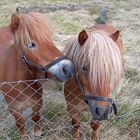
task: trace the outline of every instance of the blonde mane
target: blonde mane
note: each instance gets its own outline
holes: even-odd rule
[[[105,89],[107,85],[111,91],[112,90],[113,90],[115,86],[118,82],[121,76],[123,68],[122,63],[122,57],[119,48],[115,42],[104,32],[102,31],[87,32],[88,34],[88,38],[85,43],[81,46],[79,45],[78,40],[78,36],[73,37],[68,40],[67,39],[65,52],[66,56],[72,60],[74,64],[77,69],[82,70],[82,66],[86,65],[88,66],[89,78],[90,81],[92,86],[92,90],[96,91],[100,89],[100,92],[103,92]]]
[[[21,46],[31,42],[32,40],[33,42],[32,38],[33,39],[37,42],[44,42],[44,43],[52,41],[53,34],[52,29],[48,20],[47,17],[39,13],[35,12],[31,12],[31,13],[20,14],[18,15],[19,19],[19,26],[17,31],[15,32],[17,39],[21,40],[19,41]]]

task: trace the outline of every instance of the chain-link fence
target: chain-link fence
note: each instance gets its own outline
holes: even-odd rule
[[[66,102],[63,93],[63,84],[53,81],[37,80],[29,81],[5,82],[0,83],[1,94],[0,95],[0,140],[16,140],[20,139],[19,129],[17,127],[19,122],[20,128],[24,127],[23,117],[25,121],[25,133],[28,137],[28,139],[32,139],[49,140],[71,140],[72,138],[71,131],[72,127],[70,114],[68,113],[67,108]],[[139,133],[139,126],[140,122],[139,117],[139,97],[134,103],[132,99],[127,99],[130,97],[123,94],[123,95],[118,96],[118,92],[120,93],[126,93],[128,90],[128,82],[130,88],[130,81],[129,80],[121,82],[121,87],[114,93],[116,100],[119,109],[118,118],[114,118],[108,121],[103,121],[100,130],[99,135],[99,139],[104,140],[119,140],[117,139],[126,140],[140,140]],[[91,117],[89,111],[84,111],[86,112],[81,112],[81,125],[79,130],[80,132],[81,139],[86,140],[84,139],[90,140],[91,138],[92,130],[90,125]],[[41,126],[42,128],[41,137],[35,137],[35,133],[38,135],[40,132],[33,132],[33,126]],[[42,85],[36,90],[33,88],[35,84]],[[38,116],[38,111],[41,115],[41,119],[32,119]],[[139,86],[138,85],[133,85],[133,90],[137,90]],[[41,88],[43,88],[43,95],[41,92]],[[28,93],[28,89],[30,92],[32,93]],[[135,98],[132,95],[131,98]],[[15,125],[17,121],[17,126]]]

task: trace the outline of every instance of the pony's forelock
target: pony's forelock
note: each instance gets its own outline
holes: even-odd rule
[[[78,42],[77,36],[73,37],[68,40],[67,40],[65,52],[66,56],[72,60],[74,63],[76,68],[77,67],[81,70],[83,65],[88,65],[89,71],[89,79],[91,83],[92,87],[92,90],[96,92],[96,91],[100,89],[100,92],[103,92],[105,90],[106,86],[109,86],[109,90],[113,90],[115,86],[118,82],[121,76],[123,68],[122,63],[122,59],[120,51],[117,45],[105,32],[101,31],[96,31],[92,32],[88,32],[88,36],[89,36],[85,43],[81,47]]]
[[[51,26],[46,16],[43,15],[39,13],[35,12],[33,12],[26,14],[27,13],[23,14],[19,14],[18,16],[19,20],[19,26],[17,30],[15,31],[16,37],[19,37],[17,38],[21,40],[20,41],[21,45],[25,45],[25,43],[28,43],[32,41],[33,39],[38,42],[48,42],[52,40],[53,35],[53,31]]]

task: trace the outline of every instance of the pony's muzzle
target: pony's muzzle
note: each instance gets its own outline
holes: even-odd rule
[[[69,60],[68,59],[64,59],[66,60],[63,60],[53,66],[49,69],[49,72],[52,73],[53,76],[57,79],[62,82],[65,81],[69,80],[70,79],[75,75],[75,71],[73,63]]]
[[[92,101],[88,101],[88,104],[89,108],[94,120],[108,120],[113,111],[113,108],[111,104],[109,102],[108,104],[104,106],[96,103],[98,102],[93,100]]]

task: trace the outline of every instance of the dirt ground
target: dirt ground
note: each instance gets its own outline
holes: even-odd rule
[[[93,26],[96,22],[101,8],[107,6],[109,10],[108,13],[108,23],[113,25],[120,30],[123,42],[124,50],[124,55],[125,71],[124,75],[120,84],[116,90],[113,95],[118,105],[120,120],[112,120],[108,122],[104,122],[100,129],[99,140],[140,140],[140,0],[64,0],[44,0],[40,1],[34,0],[6,0],[4,1],[0,1],[0,25],[3,26],[9,23],[11,13],[13,13],[18,6],[20,10],[25,12],[30,11],[37,11],[41,12],[49,17],[54,27],[55,35],[54,39],[57,47],[63,51],[64,47],[63,42],[70,37],[76,34],[81,30],[87,27]],[[42,140],[70,140],[71,138],[70,132],[71,128],[70,121],[70,117],[66,110],[66,105],[63,94],[63,84],[58,82],[50,81],[44,85],[44,103],[42,111],[43,115],[43,136]],[[2,96],[0,96],[0,107],[1,105],[0,114],[0,140],[8,140],[10,139],[15,140],[19,139],[16,128],[14,125],[13,120],[11,120],[11,116],[8,116],[8,110],[4,114],[3,112],[6,108],[4,100]],[[81,133],[85,132],[80,139],[86,140],[90,140],[91,129],[89,125],[90,115],[84,114],[82,120],[82,124]],[[30,125],[30,123],[26,126]],[[15,131],[16,133],[12,132]]]

